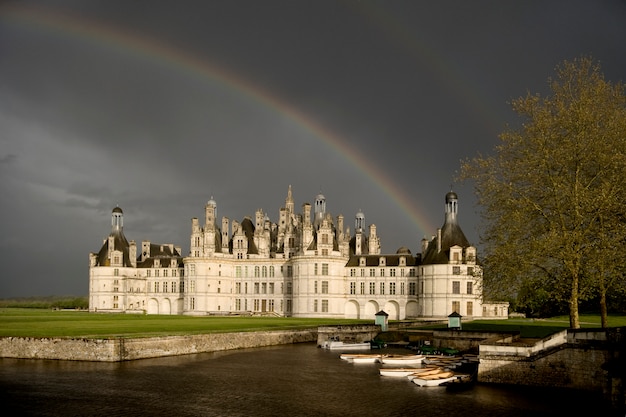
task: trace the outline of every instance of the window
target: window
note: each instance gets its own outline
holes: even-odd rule
[[[414,277],[415,275],[415,268],[410,268],[409,271],[409,275],[410,277]]]
[[[154,273],[155,271],[155,277],[159,277],[159,270],[155,270]]]
[[[401,282],[400,285],[400,295],[405,295],[405,282]]]
[[[316,299],[317,300],[313,300],[313,311],[316,312],[318,311],[318,300]]]
[[[241,278],[242,276],[242,267],[240,266],[236,266],[235,270],[235,274],[237,278]]]
[[[328,312],[328,300],[322,300],[322,312]]]
[[[329,288],[329,286],[328,281],[322,281],[322,294],[328,294]]]
[[[351,268],[350,271],[350,277],[355,277],[356,275],[356,270],[355,268]]]
[[[391,282],[389,285],[389,294],[391,295],[395,295],[396,293],[396,284],[395,282]]]
[[[371,277],[375,277],[375,268],[370,268],[369,272],[369,276]]]
[[[235,284],[235,292],[239,294],[241,293],[241,284],[242,283],[238,282],[236,283]]]
[[[324,233],[323,235],[322,233],[322,244],[328,244],[329,239],[328,238],[328,234]]]
[[[149,270],[146,270],[146,277],[151,277],[151,270],[147,269]]]
[[[155,282],[155,292],[159,292],[159,282]]]
[[[365,295],[365,282],[361,282],[360,285],[360,293],[361,295]]]
[[[382,282],[380,284],[380,294],[383,295],[385,294],[385,284],[386,283]]]
[[[369,285],[369,294],[371,295],[375,295],[375,284],[374,282],[370,282]]]
[[[269,292],[270,294],[274,294],[274,283],[272,282],[270,283],[269,284]]]
[[[254,277],[257,277],[257,279],[260,275],[260,270],[259,266],[255,266],[254,271]]]
[[[174,269],[173,268],[171,276],[174,277],[178,276],[177,275],[177,271],[178,270]]]
[[[466,307],[466,315],[470,316],[473,315],[473,302],[469,301],[468,300]]]
[[[362,268],[360,270],[360,275],[361,277],[365,277],[365,270],[366,269]]]
[[[267,266],[263,266],[262,269],[262,277],[266,278],[267,276]]]
[[[473,282],[467,282],[467,294],[473,294]]]
[[[322,248],[322,256],[328,256],[328,249],[324,248],[323,250]]]
[[[467,270],[467,275],[473,276],[474,274],[474,267],[468,267]]]
[[[318,291],[318,281],[314,281],[314,293],[316,293],[317,295]]]
[[[396,270],[395,268],[391,268],[390,271],[390,277],[395,277],[396,275]]]
[[[267,283],[265,282],[263,282],[261,286],[262,291],[261,292],[262,294],[266,294],[267,292]]]
[[[285,293],[289,294],[292,294],[292,284],[293,283],[289,282],[288,281],[286,290],[287,292]]]
[[[461,270],[460,266],[453,266],[453,274],[455,275],[459,275],[461,274]]]
[[[270,266],[269,271],[270,277],[275,277],[275,270],[274,266]]]
[[[168,277],[168,270],[163,270],[163,277]]]
[[[260,283],[256,282],[254,284],[254,294],[258,294],[259,292],[259,284]]]
[[[163,282],[163,292],[166,293],[168,292],[168,282]]]
[[[318,275],[318,265],[316,262],[314,265],[314,275]]]
[[[116,268],[114,270],[114,276],[119,276],[119,270],[120,269]]]
[[[452,311],[457,313],[460,314],[460,302],[458,301],[452,301]]]
[[[453,281],[452,284],[452,293],[455,294],[460,294],[460,281]]]
[[[385,270],[381,268],[380,271],[380,277],[385,277]]]
[[[409,295],[416,295],[416,282],[409,282]]]
[[[329,271],[329,265],[327,263],[323,263],[322,266],[322,275],[328,275]]]

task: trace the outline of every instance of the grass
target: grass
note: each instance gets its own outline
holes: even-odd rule
[[[315,328],[321,325],[371,323],[373,321],[300,318],[254,317],[222,317],[218,316],[200,317],[173,315],[147,315],[91,313],[84,311],[59,311],[43,309],[0,308],[0,336],[31,337],[61,337],[84,338],[140,337],[199,334],[219,332],[241,332],[270,330]]]
[[[472,331],[520,332],[521,338],[542,338],[559,331],[569,328],[569,316],[558,316],[550,318],[534,319],[516,318],[493,320],[478,320],[462,323],[462,329]],[[581,328],[601,328],[600,315],[585,314],[579,316],[580,320]],[[608,323],[609,327],[621,327],[626,326],[626,316],[618,315],[608,317]],[[446,328],[448,325],[436,325],[420,327],[420,329],[437,329]]]
[[[272,330],[313,328],[322,325],[357,324],[373,324],[373,320],[326,319],[282,317],[232,317],[208,316],[200,317],[173,315],[144,315],[91,313],[84,311],[72,311],[26,308],[0,308],[0,336],[31,337],[109,338],[118,337],[139,337],[198,334],[221,332],[243,332]],[[497,320],[479,320],[462,323],[463,330],[487,331],[519,331],[523,338],[542,338],[569,327],[569,318],[565,316],[543,319],[526,319],[516,318]],[[581,315],[580,319],[582,328],[600,328],[600,317],[596,315]],[[609,326],[614,327],[626,326],[626,316],[609,316]],[[418,327],[422,329],[440,329],[448,326],[440,324]]]

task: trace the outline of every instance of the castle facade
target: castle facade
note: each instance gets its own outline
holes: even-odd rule
[[[113,208],[110,234],[97,253],[90,253],[90,311],[159,314],[211,315],[220,314],[264,314],[281,316],[373,319],[376,312],[385,311],[391,320],[418,318],[442,319],[454,312],[468,318],[507,317],[508,303],[488,303],[483,300],[481,289],[481,271],[475,247],[470,245],[457,222],[458,197],[453,191],[445,195],[445,223],[431,239],[421,240],[421,253],[413,254],[404,246],[392,254],[381,254],[381,244],[374,224],[366,226],[363,212],[356,213],[353,233],[345,225],[343,216],[332,217],[326,210],[326,198],[319,193],[313,205],[305,202],[296,213],[291,187],[289,187],[284,206],[279,210],[277,222],[272,222],[266,213],[257,209],[254,217],[232,222],[224,216],[218,224],[216,201],[211,198],[204,207],[204,222],[191,218],[190,251],[184,257],[179,246],[142,241],[140,246],[134,241],[128,242],[123,233],[123,212],[119,207]]]

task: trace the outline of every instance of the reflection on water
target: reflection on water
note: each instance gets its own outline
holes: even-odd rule
[[[60,416],[124,416],[136,414],[147,416],[316,416],[465,416],[469,414],[479,416],[543,416],[576,415],[579,411],[600,403],[600,396],[591,393],[539,388],[506,387],[480,384],[467,391],[449,392],[442,388],[421,388],[404,378],[380,377],[377,364],[353,364],[339,359],[339,353],[320,349],[312,343],[276,347],[143,360],[121,363],[104,363],[0,359],[0,397],[3,409],[14,409],[14,415]]]

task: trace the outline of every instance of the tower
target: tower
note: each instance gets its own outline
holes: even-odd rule
[[[321,194],[316,195],[314,213],[315,211],[315,217],[314,221],[316,225],[318,225],[323,221],[326,211],[326,200],[323,194],[319,193]]]
[[[116,206],[112,211],[112,217],[111,221],[112,227],[112,233],[122,233],[123,231],[123,213],[122,209],[118,206]]]

